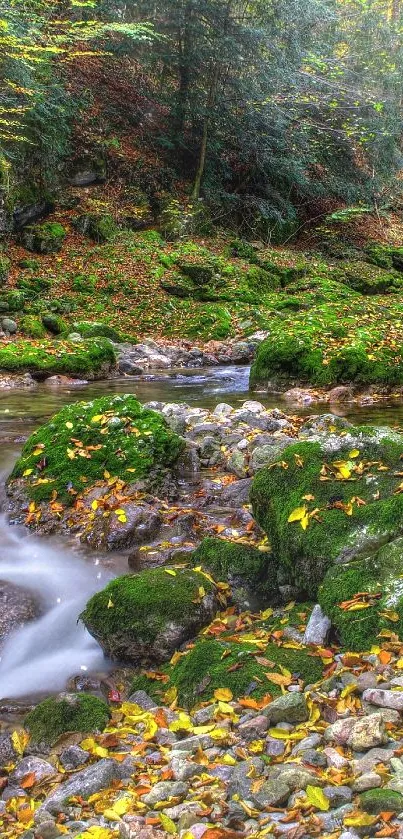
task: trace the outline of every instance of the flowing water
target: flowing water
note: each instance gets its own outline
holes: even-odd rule
[[[0,698],[26,697],[63,689],[69,676],[87,672],[105,671],[107,665],[98,646],[77,619],[89,596],[104,585],[113,574],[123,573],[118,558],[97,556],[70,550],[56,541],[35,538],[22,528],[10,527],[3,516],[0,520],[0,579],[30,589],[40,600],[41,616],[10,636],[0,653]],[[276,396],[264,394],[250,394],[248,390],[248,368],[240,366],[181,371],[133,378],[118,379],[69,388],[51,389],[44,384],[33,391],[16,390],[0,393],[0,490],[21,448],[21,440],[67,403],[83,399],[88,400],[102,395],[127,392],[135,393],[142,402],[153,400],[181,402],[210,408],[222,400],[235,406],[250,398],[258,399],[268,407],[279,407],[285,411],[309,414],[327,411],[327,407],[314,405],[296,410]],[[336,411],[354,422],[403,426],[403,400],[363,407],[343,406]]]

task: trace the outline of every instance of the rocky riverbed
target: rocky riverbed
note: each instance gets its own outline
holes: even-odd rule
[[[403,553],[401,521],[401,434],[388,428],[357,427],[335,415],[294,417],[250,399],[235,408],[223,401],[210,410],[177,403],[150,402],[142,407],[132,396],[118,396],[68,406],[30,437],[7,485],[11,517],[43,535],[57,533],[106,556],[119,556],[124,574],[93,595],[80,617],[113,661],[107,674],[72,675],[64,692],[37,704],[40,697],[28,699],[27,716],[21,704],[3,702],[0,742],[0,822],[4,837],[31,839],[119,839],[202,839],[236,839],[243,836],[338,837],[403,837],[403,644],[401,638]],[[13,626],[35,617],[35,601],[16,586],[3,586],[3,600],[12,603]]]

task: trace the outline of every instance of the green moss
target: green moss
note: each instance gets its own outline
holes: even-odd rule
[[[0,349],[0,369],[9,372],[29,372],[37,379],[44,379],[52,375],[65,375],[75,377],[90,377],[94,378],[103,376],[115,365],[115,355],[111,343],[105,339],[93,339],[76,344],[61,342],[54,344],[47,342],[37,345],[24,341],[3,345]]]
[[[19,321],[19,330],[26,336],[35,339],[40,339],[44,337],[46,333],[43,325],[41,321],[36,317],[31,315],[27,315]]]
[[[98,698],[85,694],[72,694],[63,699],[48,698],[35,707],[25,718],[24,725],[31,735],[31,744],[44,743],[51,745],[63,734],[73,732],[89,733],[99,731],[103,731],[107,724],[111,715],[107,704]]]
[[[344,301],[317,305],[306,316],[305,312],[273,315],[270,319],[270,334],[259,346],[251,371],[250,382],[252,387],[266,383],[282,386],[291,382],[325,386],[346,382],[392,385],[403,383],[403,307],[398,299],[385,298],[385,302],[380,305],[367,298],[364,303],[362,297],[356,296]]]
[[[6,311],[11,313],[21,311],[24,309],[25,301],[25,294],[21,291],[14,289],[7,292],[0,293],[0,311]]]
[[[82,322],[74,322],[69,330],[71,332],[76,332],[85,338],[98,337],[104,337],[115,343],[120,343],[123,339],[122,335],[117,330],[105,323],[84,321]]]
[[[108,213],[88,213],[79,216],[72,221],[74,227],[81,233],[92,239],[98,243],[105,243],[112,239],[117,234],[117,227],[114,219],[112,215]]]
[[[42,292],[47,291],[51,288],[51,281],[48,277],[40,276],[31,276],[27,277],[21,277],[17,280],[16,287],[24,292],[27,299],[40,295]]]
[[[6,282],[10,271],[11,263],[9,259],[4,254],[0,253],[0,285],[4,285]]]
[[[191,708],[195,703],[210,699],[217,688],[229,688],[236,699],[246,695],[257,698],[269,693],[273,695],[280,693],[280,688],[266,679],[265,672],[281,672],[280,667],[284,667],[294,674],[298,674],[306,684],[318,681],[322,677],[323,666],[320,658],[310,655],[304,650],[289,649],[270,643],[262,650],[257,651],[256,646],[246,640],[239,643],[221,638],[219,640],[201,639],[197,641],[193,648],[178,660],[176,664],[165,668],[164,672],[169,675],[169,681],[164,683],[139,675],[132,684],[132,690],[144,689],[158,700],[171,685],[177,687],[179,704]],[[256,657],[263,657],[272,662],[272,667],[259,663]]]
[[[265,269],[257,267],[252,267],[245,273],[245,280],[248,288],[259,293],[260,295],[279,290],[281,286],[279,277],[276,274],[270,273]]]
[[[385,788],[368,790],[360,795],[360,805],[362,809],[371,814],[377,815],[382,812],[391,812],[400,813],[403,809],[403,795],[399,792]]]
[[[184,441],[171,431],[160,414],[143,408],[132,395],[112,397],[103,397],[92,402],[81,402],[66,406],[47,423],[39,428],[27,441],[11,475],[11,480],[21,477],[28,468],[33,470],[24,480],[30,497],[38,501],[49,498],[55,488],[60,498],[67,503],[73,503],[76,493],[89,488],[107,472],[128,482],[146,477],[155,466],[160,470],[173,464],[182,448]],[[82,442],[82,447],[75,445],[74,439]],[[43,468],[44,457],[47,464]],[[88,450],[86,446],[95,447]],[[80,457],[79,451],[85,455]]]
[[[179,568],[172,576],[164,567],[143,571],[135,575],[126,575],[112,580],[102,591],[95,594],[89,601],[80,617],[91,634],[100,642],[102,647],[114,658],[126,657],[122,650],[126,651],[129,645],[137,646],[152,645],[170,622],[190,623],[200,624],[200,616],[198,622],[198,605],[199,589],[202,585],[206,594],[213,591],[214,587],[204,575],[193,570]],[[112,601],[113,607],[107,607]]]
[[[252,593],[253,597],[264,605],[276,598],[277,592],[276,562],[271,553],[262,552],[252,547],[220,538],[206,537],[192,555],[192,562],[196,565],[201,565],[210,571],[217,580],[229,581],[233,588],[244,587]]]
[[[42,316],[42,322],[45,328],[54,335],[61,335],[62,333],[67,331],[67,324],[65,320],[59,315],[51,313],[47,313]]]
[[[54,253],[60,251],[66,235],[66,230],[62,225],[56,222],[47,222],[40,224],[30,225],[23,229],[20,235],[20,240],[24,247],[31,251],[39,253]]]
[[[387,271],[379,267],[358,261],[348,262],[339,263],[340,276],[343,282],[355,290],[365,295],[389,294],[401,291],[403,287],[403,279],[399,273],[392,270]]]
[[[403,589],[402,585],[403,565],[403,539],[398,538],[380,549],[374,556],[345,565],[337,566],[328,571],[319,592],[318,599],[324,611],[330,618],[339,635],[342,644],[348,649],[361,651],[369,649],[377,640],[378,633],[382,630],[392,628],[394,633],[403,639]],[[368,592],[376,595],[376,599],[367,608],[350,611],[339,607],[342,602],[351,600],[358,592]],[[393,622],[387,617],[390,612],[393,616]]]
[[[381,243],[371,243],[365,247],[365,252],[368,262],[381,268],[388,269],[392,268],[393,265],[392,258],[390,251],[390,247]]]
[[[42,265],[38,259],[25,257],[27,258],[20,259],[18,263],[19,267],[32,271],[38,271]]]
[[[351,461],[348,446],[344,446],[342,438],[331,455],[317,442],[301,442],[287,447],[281,455],[281,463],[263,468],[254,478],[251,493],[252,504],[255,517],[268,536],[274,554],[289,577],[304,592],[313,597],[326,571],[339,557],[359,555],[359,551],[398,535],[403,509],[403,495],[395,493],[400,480],[394,473],[399,470],[402,443],[398,437],[378,439],[376,430],[365,429],[365,440],[360,447],[360,460]],[[310,518],[306,530],[302,528],[299,521],[289,522],[288,518],[294,510],[305,506],[308,514],[317,508],[316,517]],[[340,478],[335,462],[350,464],[351,480]],[[362,474],[354,471],[354,465],[363,462]],[[348,515],[342,505],[352,504],[352,515]],[[370,467],[371,461],[387,467],[380,472],[377,466]],[[357,497],[366,503],[350,501]],[[352,433],[359,436],[361,431],[354,429]],[[311,501],[304,500],[304,496],[314,497]]]

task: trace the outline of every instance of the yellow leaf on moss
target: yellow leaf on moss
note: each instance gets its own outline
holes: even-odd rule
[[[290,514],[288,518],[288,523],[301,521],[306,515],[307,513],[307,509],[305,505],[302,507],[298,507],[293,510]]]
[[[228,688],[220,688],[214,691],[214,697],[218,700],[225,702],[231,701],[233,697],[233,695],[232,691]]]

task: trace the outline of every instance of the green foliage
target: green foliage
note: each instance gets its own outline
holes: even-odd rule
[[[24,725],[30,734],[32,743],[53,745],[61,735],[73,732],[85,733],[100,732],[108,725],[111,714],[107,704],[100,699],[88,694],[68,694],[62,698],[48,698],[35,707],[25,718]]]
[[[49,499],[55,489],[62,500],[70,504],[74,502],[75,494],[89,488],[99,479],[103,479],[105,471],[128,482],[149,476],[152,469],[156,468],[160,470],[173,464],[182,448],[184,442],[169,429],[161,415],[143,408],[134,397],[127,395],[115,397],[103,397],[88,403],[81,402],[65,407],[46,424],[40,427],[27,441],[11,475],[11,480],[22,477],[29,471],[24,480],[29,496],[36,500]],[[114,359],[110,343],[103,339],[82,342],[84,346],[108,346]],[[83,446],[76,446],[74,439],[80,442]],[[44,456],[47,463],[43,467]]]

